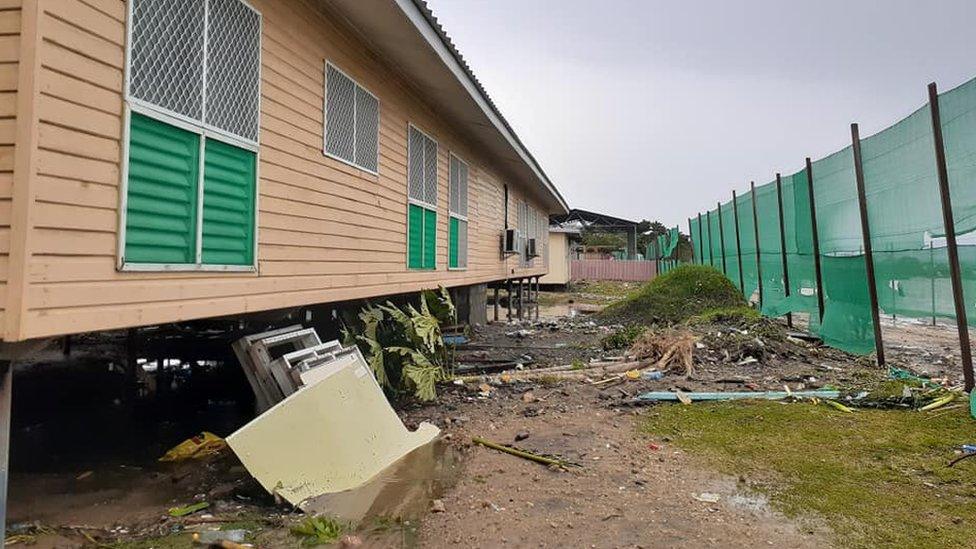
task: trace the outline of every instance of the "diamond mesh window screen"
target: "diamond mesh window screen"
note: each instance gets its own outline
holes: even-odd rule
[[[355,164],[374,172],[378,171],[378,144],[379,110],[378,100],[372,95],[357,85],[356,90],[356,104],[355,121],[356,129],[355,152]]]
[[[327,63],[326,69],[325,149],[327,153],[361,168],[374,172],[378,170],[378,150],[379,106],[377,98],[357,84],[335,67]]]
[[[462,162],[460,174],[461,174],[461,184],[459,188],[459,213],[467,218],[468,214],[469,181],[469,168],[467,164]]]
[[[423,202],[425,197],[424,190],[423,179],[424,164],[423,160],[424,154],[424,138],[423,134],[411,126],[408,132],[408,195],[411,199]]]
[[[355,112],[356,86],[354,82],[332,66],[327,64],[326,101],[326,152],[350,163],[355,163]]]
[[[208,124],[231,134],[254,142],[258,141],[259,121],[260,49],[261,16],[239,0],[208,0],[206,108],[205,117]]]
[[[131,40],[129,86],[130,96],[194,120],[203,120],[203,102],[205,22],[205,0],[134,0],[132,5]]]
[[[432,205],[436,205],[437,201],[437,144],[432,140],[424,136],[424,172],[423,176],[424,196],[424,201]]]

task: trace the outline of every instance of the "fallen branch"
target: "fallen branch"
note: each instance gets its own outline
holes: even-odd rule
[[[477,444],[528,460],[547,465],[557,467],[561,469],[565,469],[570,465],[576,465],[559,459],[550,458],[489,441],[479,437],[473,437],[472,441]]]
[[[513,372],[509,372],[502,374],[513,380],[525,381],[553,377],[566,380],[590,378],[600,375],[612,374],[624,372],[631,370],[644,370],[651,364],[639,362],[616,362],[608,364],[604,363],[599,367],[592,367],[570,370],[559,370],[547,369],[525,370]],[[460,376],[456,378],[466,383],[482,380],[484,376]]]
[[[971,457],[976,456],[976,452],[968,452],[970,453],[965,453],[953,459],[948,463],[948,467],[952,467],[958,462]]]

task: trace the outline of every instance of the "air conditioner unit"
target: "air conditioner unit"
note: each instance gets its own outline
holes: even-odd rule
[[[534,258],[540,256],[537,252],[537,239],[533,238],[529,238],[527,241],[527,257]]]
[[[504,240],[503,253],[508,254],[515,254],[519,253],[517,244],[518,240],[516,229],[506,229]]]

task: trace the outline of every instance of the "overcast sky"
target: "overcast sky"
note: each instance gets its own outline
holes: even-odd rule
[[[746,190],[751,179],[758,185],[772,180],[775,172],[794,173],[806,157],[819,158],[849,144],[849,123],[860,122],[862,137],[875,133],[924,104],[927,83],[935,80],[944,92],[976,75],[976,0],[750,0],[672,1],[593,0],[427,0],[487,90],[571,206],[638,220],[647,217],[686,229],[686,218],[730,198],[731,188]]]

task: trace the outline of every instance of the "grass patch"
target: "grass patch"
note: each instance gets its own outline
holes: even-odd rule
[[[345,525],[330,517],[322,516],[317,516],[308,518],[291,527],[291,533],[300,538],[302,546],[314,546],[332,543],[338,541],[346,529]]]
[[[724,307],[710,309],[693,316],[688,319],[689,324],[696,325],[696,324],[729,323],[741,325],[752,325],[763,317],[758,310],[742,304],[742,306]]]
[[[617,330],[601,339],[601,347],[607,351],[611,350],[626,349],[630,348],[636,339],[643,335],[647,328],[646,326],[636,325],[628,325]]]
[[[614,298],[619,298],[627,296],[640,286],[634,282],[611,281],[580,281],[572,284],[571,288],[573,292],[584,294]]]
[[[976,439],[973,421],[966,408],[931,414],[904,411],[862,410],[848,415],[827,407],[807,403],[741,402],[727,403],[697,403],[691,406],[661,405],[645,415],[640,428],[647,434],[671,437],[676,444],[695,453],[723,472],[763,480],[758,487],[788,516],[814,515],[823,518],[833,529],[838,545],[855,548],[898,547],[931,548],[971,546],[976,535],[976,463],[964,461],[954,468],[945,467],[955,448]]]
[[[546,306],[562,305],[572,303],[598,305],[603,305],[626,296],[639,288],[639,284],[632,282],[610,281],[579,281],[571,284],[563,291],[541,291],[538,297],[539,305]]]
[[[682,265],[663,275],[657,277],[635,292],[612,304],[602,311],[601,316],[606,319],[621,322],[676,324],[707,311],[743,307],[747,306],[738,289],[726,276],[712,267],[697,265]]]

